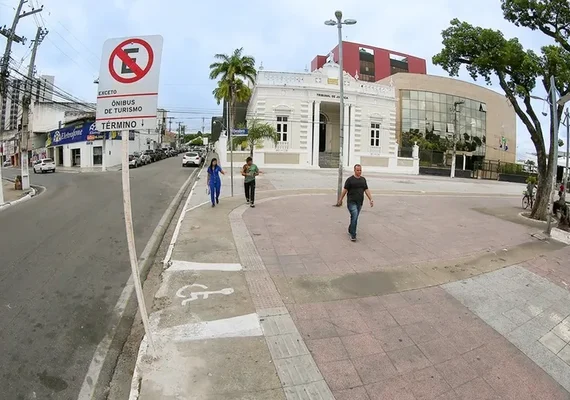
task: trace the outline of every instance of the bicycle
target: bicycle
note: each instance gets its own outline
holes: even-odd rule
[[[522,208],[526,210],[530,205],[531,209],[532,209],[534,201],[534,195],[529,195],[527,191],[524,191],[523,193],[522,204]]]

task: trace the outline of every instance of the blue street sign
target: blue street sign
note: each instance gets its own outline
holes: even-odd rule
[[[235,136],[247,136],[248,134],[248,130],[246,129],[233,129],[232,131],[232,135]]]

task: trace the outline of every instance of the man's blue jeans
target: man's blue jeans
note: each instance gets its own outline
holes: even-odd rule
[[[362,206],[363,205],[353,202],[348,202],[347,205],[348,210],[350,214],[350,224],[348,230],[348,231],[352,238],[356,238],[357,226],[358,219]]]

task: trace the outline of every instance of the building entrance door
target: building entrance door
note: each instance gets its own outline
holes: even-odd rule
[[[72,166],[77,167],[81,166],[81,153],[80,149],[72,149],[71,153],[72,161]]]
[[[57,166],[63,166],[63,159],[64,157],[63,146],[58,146],[57,149],[57,153],[56,162]]]

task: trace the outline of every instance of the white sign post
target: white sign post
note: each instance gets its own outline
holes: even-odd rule
[[[140,277],[133,228],[129,172],[129,135],[127,131],[141,129],[155,129],[157,122],[158,89],[163,38],[159,35],[127,38],[108,39],[104,44],[100,71],[97,104],[96,127],[99,132],[122,131],[122,184],[125,226],[132,277],[143,324],[148,341],[155,357],[156,351],[150,328]]]
[[[107,39],[104,44],[99,78],[96,122],[97,130],[101,132],[125,130],[155,129],[157,124],[158,87],[163,40],[161,35],[139,37]]]

